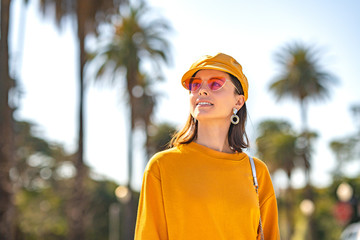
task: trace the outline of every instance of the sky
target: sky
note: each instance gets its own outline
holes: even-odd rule
[[[328,146],[331,140],[347,136],[355,131],[355,124],[351,116],[349,108],[353,103],[360,103],[360,71],[358,59],[360,55],[360,14],[360,2],[355,0],[333,1],[287,1],[283,0],[269,1],[262,0],[256,1],[175,0],[171,1],[159,0],[147,0],[155,13],[168,20],[174,30],[168,35],[172,46],[172,65],[163,69],[165,81],[157,85],[157,89],[162,93],[154,118],[156,122],[169,122],[180,128],[184,123],[189,113],[188,94],[180,85],[181,75],[202,55],[223,52],[233,56],[243,67],[244,72],[249,81],[249,99],[247,103],[249,114],[247,129],[253,146],[256,139],[256,127],[259,122],[266,119],[288,120],[298,132],[301,126],[299,105],[291,100],[278,101],[269,90],[269,84],[279,72],[274,56],[285,44],[299,41],[312,46],[319,50],[321,63],[324,68],[337,76],[339,83],[331,89],[330,97],[327,101],[309,104],[308,121],[310,129],[318,132],[313,159],[312,181],[318,186],[326,186],[331,182],[330,173],[335,167],[335,159]],[[76,147],[77,123],[77,55],[75,32],[70,21],[65,22],[61,31],[57,30],[53,21],[41,16],[36,1],[30,1],[30,5],[25,9],[21,8],[20,0],[13,0],[10,39],[10,46],[12,74],[17,78],[21,93],[15,118],[37,123],[36,133],[50,141],[63,144],[68,151],[74,151]],[[87,87],[85,115],[85,161],[94,171],[122,184],[127,184],[127,175],[126,134],[127,129],[126,106],[121,94],[121,85],[110,87],[100,86],[89,83]],[[142,175],[145,166],[141,140],[144,135],[138,131],[135,149],[134,178],[132,184],[135,189],[140,189]],[[358,163],[350,165],[346,170],[351,177],[360,172],[360,167]],[[303,182],[303,175],[298,171],[293,178],[294,185],[300,187]],[[280,173],[274,180],[275,184],[281,184],[285,179]],[[252,147],[248,153],[256,156],[256,149]],[[20,27],[23,23],[24,32]]]

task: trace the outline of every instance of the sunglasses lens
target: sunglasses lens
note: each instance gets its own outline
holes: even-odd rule
[[[199,78],[195,78],[193,77],[188,79],[183,82],[184,87],[190,91],[197,91],[201,86],[203,81]],[[226,79],[220,78],[212,78],[207,81],[208,88],[213,91],[216,91],[222,88],[224,85],[226,81]]]
[[[224,85],[226,81],[225,79],[219,78],[212,78],[207,81],[208,86],[212,91],[216,91],[222,88]]]
[[[197,91],[200,87],[202,83],[202,80],[198,78],[190,78],[186,80],[183,83],[184,87],[190,91]]]

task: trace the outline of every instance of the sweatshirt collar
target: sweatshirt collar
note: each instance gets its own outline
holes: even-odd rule
[[[183,152],[194,152],[199,153],[205,155],[209,157],[221,159],[230,160],[240,161],[247,157],[247,154],[242,152],[242,153],[235,152],[233,153],[227,153],[218,151],[199,144],[194,142],[190,142],[192,143],[178,145],[180,146],[177,147]]]

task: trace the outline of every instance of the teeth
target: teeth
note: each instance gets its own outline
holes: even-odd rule
[[[213,105],[211,103],[205,102],[199,102],[198,105]]]

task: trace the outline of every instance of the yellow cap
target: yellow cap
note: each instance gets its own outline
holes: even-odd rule
[[[201,58],[191,65],[190,69],[184,74],[181,80],[181,84],[187,79],[193,76],[197,71],[207,69],[217,70],[229,73],[236,77],[240,82],[244,92],[245,102],[248,97],[248,82],[246,77],[242,71],[242,67],[235,59],[228,55],[221,53],[219,53],[214,56],[206,55]]]

